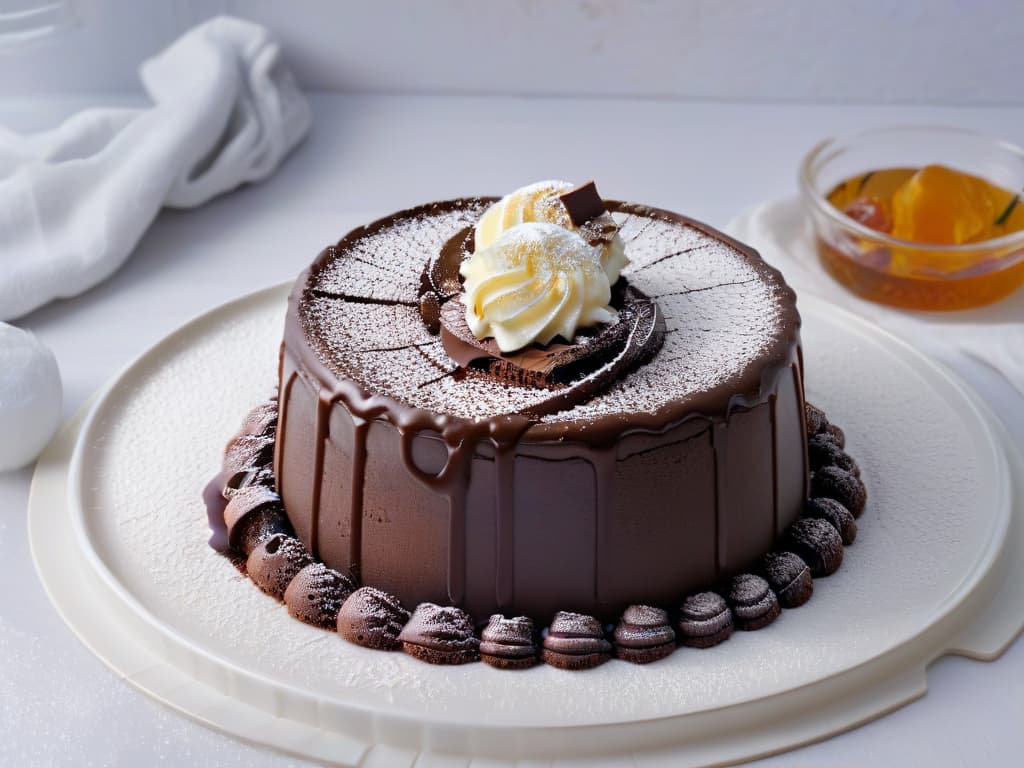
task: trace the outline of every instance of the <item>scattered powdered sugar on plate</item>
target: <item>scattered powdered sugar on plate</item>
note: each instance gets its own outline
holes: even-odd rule
[[[470,199],[454,207],[424,208],[371,227],[360,237],[350,238],[311,280],[303,300],[302,316],[310,342],[323,362],[341,377],[351,379],[366,389],[424,409],[475,420],[527,410],[550,397],[546,390],[508,385],[486,377],[456,377],[457,367],[444,352],[439,338],[427,332],[416,307],[423,269],[453,235],[474,223],[487,204]],[[573,408],[544,417],[545,422],[582,421],[618,413],[655,412],[671,402],[683,402],[741,374],[790,333],[783,319],[783,302],[793,300],[776,273],[721,239],[651,209],[635,206],[615,215],[630,263],[623,272],[631,284],[656,300],[664,316],[667,330],[664,345],[652,361],[633,370],[610,388]]]

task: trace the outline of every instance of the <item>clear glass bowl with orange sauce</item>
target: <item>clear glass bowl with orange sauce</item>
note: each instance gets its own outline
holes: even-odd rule
[[[1024,149],[968,131],[943,127],[907,126],[871,130],[841,139],[829,139],[814,147],[800,165],[801,198],[813,224],[819,257],[825,269],[840,283],[862,298],[903,308],[927,310],[958,310],[989,304],[1015,292],[1024,281]]]

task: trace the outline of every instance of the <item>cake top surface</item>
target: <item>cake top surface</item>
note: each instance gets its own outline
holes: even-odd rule
[[[640,205],[607,201],[630,263],[621,272],[629,284],[657,302],[666,324],[663,346],[649,362],[639,365],[595,395],[538,419],[551,426],[642,414],[657,416],[680,406],[698,407],[707,396],[756,394],[766,366],[786,364],[796,344],[799,323],[794,295],[779,275],[754,253],[705,226],[669,212]],[[321,254],[294,291],[291,305],[306,342],[326,371],[369,392],[426,411],[475,421],[528,412],[552,394],[538,387],[513,385],[483,376],[465,377],[421,319],[418,302],[425,267],[456,234],[475,224],[494,199],[472,198],[430,204],[398,213],[355,231]]]

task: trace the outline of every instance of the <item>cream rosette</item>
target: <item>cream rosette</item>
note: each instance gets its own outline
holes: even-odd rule
[[[534,183],[511,192],[489,207],[480,218],[474,230],[474,241],[477,249],[486,248],[498,239],[502,233],[523,223],[546,222],[577,232],[597,251],[601,266],[606,273],[610,284],[614,284],[627,263],[624,245],[610,214],[606,214],[580,228],[575,226],[559,196],[573,189],[574,185],[568,182],[555,180],[547,180]]]
[[[467,325],[477,338],[493,337],[502,352],[512,352],[534,343],[547,344],[558,335],[571,342],[578,329],[617,320],[617,313],[609,304],[611,296],[609,279],[600,262],[599,253],[576,232],[555,224],[543,222],[525,222],[505,230],[483,248],[478,242],[474,254],[462,263],[459,271],[463,277]]]

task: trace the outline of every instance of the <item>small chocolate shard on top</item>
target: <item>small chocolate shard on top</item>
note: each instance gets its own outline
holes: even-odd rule
[[[559,196],[573,224],[578,227],[593,219],[607,212],[607,207],[597,190],[595,182],[591,180],[568,191]]]

